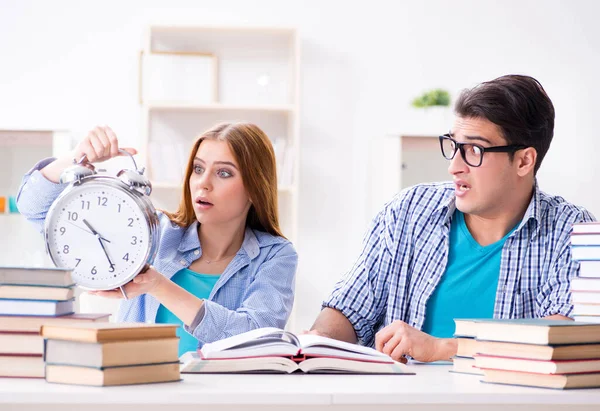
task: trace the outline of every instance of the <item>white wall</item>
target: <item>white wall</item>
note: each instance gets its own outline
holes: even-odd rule
[[[335,281],[350,267],[359,250],[362,234],[379,203],[369,200],[378,181],[388,178],[370,160],[369,152],[378,150],[382,135],[413,128],[408,101],[425,89],[444,86],[455,95],[459,90],[506,73],[525,73],[538,77],[554,101],[557,113],[555,140],[538,177],[542,188],[585,206],[600,217],[600,199],[595,178],[600,175],[596,120],[600,90],[600,29],[596,20],[600,10],[598,1],[551,1],[515,0],[493,1],[375,1],[356,3],[345,1],[175,1],[32,1],[0,0],[0,128],[14,127],[67,128],[82,134],[97,123],[109,123],[127,144],[136,145],[140,138],[140,111],[137,102],[137,55],[145,26],[151,23],[238,24],[296,26],[302,38],[301,173],[300,235],[297,245],[302,264],[297,288],[298,328],[308,327],[319,310],[320,300],[326,296]]]

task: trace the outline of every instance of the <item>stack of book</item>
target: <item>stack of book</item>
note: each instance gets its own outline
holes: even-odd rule
[[[71,277],[71,270],[56,268],[0,267],[0,315],[20,315],[57,316],[70,314],[74,313],[74,289],[75,285]]]
[[[571,280],[572,301],[574,306],[573,316],[576,321],[600,323],[600,222],[591,222],[585,223],[574,224],[571,239],[571,246],[572,258],[580,263],[580,268],[579,276]]]
[[[108,314],[75,315],[73,307],[74,286],[69,269],[0,267],[0,377],[21,377],[42,378],[44,372],[43,355],[43,343],[39,328],[44,324],[56,322],[85,322],[108,321]]]
[[[477,354],[478,342],[476,339],[476,333],[475,320],[455,320],[456,326],[454,337],[456,338],[458,344],[457,349],[457,354],[452,358],[453,364],[452,372],[457,373],[481,375],[484,372],[475,366],[475,355]]]
[[[600,387],[600,324],[580,323],[567,320],[524,319],[506,320],[497,319],[492,320],[455,319],[457,333],[462,333],[465,328],[470,330],[470,334],[476,336],[476,346],[474,350],[475,367],[483,371],[483,382],[562,389]]]
[[[42,326],[41,334],[44,339],[45,378],[47,382],[82,385],[105,386],[180,381],[178,351],[179,339],[176,335],[177,325],[161,324],[127,323],[114,324],[110,323],[78,324],[65,325],[57,323]]]

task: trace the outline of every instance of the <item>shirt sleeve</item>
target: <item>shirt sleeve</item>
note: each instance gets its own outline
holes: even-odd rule
[[[547,281],[543,284],[537,297],[538,305],[538,317],[545,317],[557,314],[570,317],[573,310],[573,306],[571,299],[570,283],[572,278],[577,276],[579,272],[579,263],[572,259],[570,243],[570,237],[572,230],[572,223],[569,223],[570,229],[563,231],[560,238],[560,243],[558,256],[551,272],[549,273]],[[595,221],[594,216],[584,209],[574,220],[573,223]]]
[[[286,243],[259,267],[254,279],[250,284],[246,292],[246,296],[240,307],[234,310],[225,307],[213,301],[205,300],[202,307],[190,327],[185,326],[185,330],[198,339],[201,345],[262,327],[271,327],[284,328],[292,309],[294,297],[294,284],[298,258],[294,248],[290,242]]]
[[[42,169],[55,160],[55,158],[47,158],[35,164],[33,168],[25,174],[23,178],[17,194],[16,201],[18,210],[27,220],[35,225],[40,232],[43,232],[45,218],[50,207],[55,200],[67,186],[67,184],[62,184],[54,183],[46,179],[40,171]]]
[[[394,242],[393,235],[396,219],[391,206],[388,206],[375,217],[365,235],[363,241],[362,251],[352,268],[335,286],[329,298],[323,302],[323,306],[335,309],[341,312],[351,323],[361,344],[373,347],[376,329],[383,322],[386,311],[390,275],[394,269],[399,269],[398,262],[393,257],[390,251]]]

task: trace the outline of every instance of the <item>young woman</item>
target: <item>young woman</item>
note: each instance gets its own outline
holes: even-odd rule
[[[180,353],[200,348],[203,344],[261,327],[284,327],[292,308],[294,280],[297,264],[297,255],[293,246],[280,232],[278,220],[276,168],[273,149],[268,137],[253,123],[220,124],[202,134],[193,145],[186,169],[182,198],[178,210],[173,213],[159,211],[160,227],[160,242],[153,266],[124,286],[129,299],[121,302],[118,321],[174,323],[183,325],[186,332],[180,332]],[[27,219],[42,227],[49,207],[66,186],[58,183],[61,172],[85,154],[90,163],[105,161],[118,155],[118,139],[110,127],[97,127],[65,158],[41,160],[25,176],[17,197],[18,208]],[[92,292],[109,298],[123,298],[119,290]],[[135,149],[127,148],[128,153],[135,154]]]

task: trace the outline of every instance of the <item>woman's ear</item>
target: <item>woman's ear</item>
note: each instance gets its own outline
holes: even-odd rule
[[[522,150],[521,150],[516,153],[517,167],[517,172],[519,176],[523,177],[530,173],[535,173],[535,166],[537,159],[537,152],[535,148],[531,147],[528,147]]]

